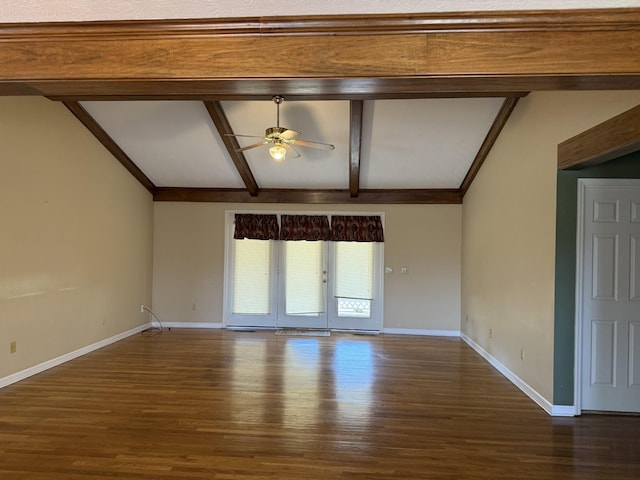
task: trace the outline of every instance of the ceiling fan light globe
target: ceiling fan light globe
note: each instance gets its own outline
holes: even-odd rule
[[[284,160],[286,154],[286,150],[282,145],[276,144],[269,149],[269,153],[272,158],[277,161],[281,161]]]

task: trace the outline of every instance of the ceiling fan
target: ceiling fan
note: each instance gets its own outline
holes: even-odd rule
[[[235,149],[239,152],[255,148],[266,145],[271,145],[269,152],[272,158],[277,161],[283,160],[288,152],[292,157],[299,157],[300,153],[293,146],[317,148],[328,150],[335,150],[334,145],[294,138],[301,133],[279,126],[280,116],[279,109],[285,98],[279,95],[275,95],[272,99],[276,105],[277,113],[276,126],[267,128],[264,136],[241,135],[233,134],[227,134],[228,136],[252,138],[261,138],[261,142]]]

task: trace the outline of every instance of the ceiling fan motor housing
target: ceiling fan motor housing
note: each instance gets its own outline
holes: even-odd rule
[[[271,127],[266,129],[266,131],[265,136],[269,138],[279,138],[281,134],[287,130],[287,128],[277,126],[279,127]]]

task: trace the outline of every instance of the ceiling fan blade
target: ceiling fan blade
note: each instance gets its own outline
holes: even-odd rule
[[[334,150],[335,146],[330,144],[315,142],[299,139],[293,139],[286,142],[290,144],[299,146],[315,148],[327,150]]]
[[[232,134],[226,133],[225,136],[236,137],[255,138],[266,138],[263,136],[246,135],[238,134]]]
[[[263,141],[247,146],[236,149],[235,150],[236,152],[240,152],[255,148],[271,143],[273,143],[269,140],[264,139]]]
[[[290,140],[294,138],[296,136],[300,134],[301,133],[293,130],[287,129],[285,130],[279,134],[279,137],[284,140]]]
[[[282,144],[287,151],[287,154],[294,158],[300,157],[300,154],[294,147],[287,143],[283,142]]]

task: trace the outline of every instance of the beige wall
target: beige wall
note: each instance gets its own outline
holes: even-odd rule
[[[385,212],[385,265],[394,267],[394,273],[385,276],[384,327],[423,330],[460,330],[460,300],[461,205],[398,206],[394,205],[340,206],[215,204],[195,203],[167,203],[159,202],[155,204],[153,309],[164,322],[182,322],[223,323],[223,305],[225,210],[318,211],[335,211],[339,210]],[[401,275],[399,269],[404,266],[409,267],[409,274]]]
[[[538,92],[521,99],[464,200],[463,212],[462,297],[462,331],[549,401],[553,395],[553,342],[557,144],[595,125],[640,103],[640,92]],[[524,361],[520,356],[524,348]]]
[[[37,97],[0,97],[0,142],[2,146],[0,184],[0,217],[2,221],[0,240],[0,378],[7,376],[131,329],[146,322],[148,318],[140,312],[140,305],[151,300],[153,208],[151,195],[111,156],[61,104]],[[10,354],[9,343],[17,341],[17,353]]]

